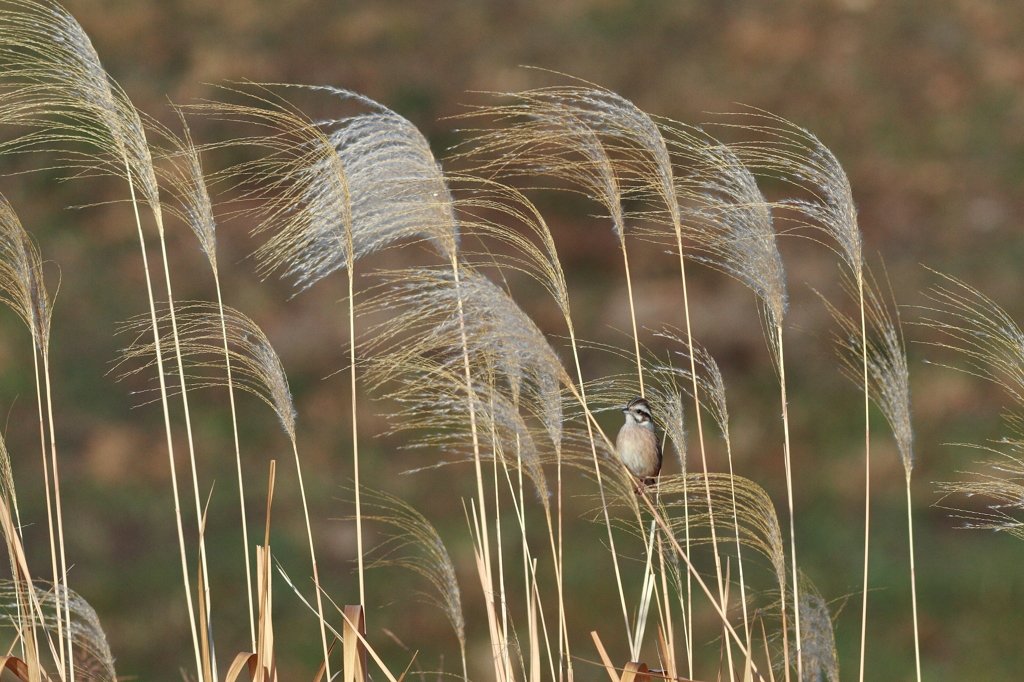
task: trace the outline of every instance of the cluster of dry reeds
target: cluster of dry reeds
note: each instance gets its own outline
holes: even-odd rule
[[[361,484],[357,409],[367,393],[396,406],[395,429],[451,462],[471,462],[476,496],[462,501],[484,602],[493,678],[499,682],[573,679],[594,648],[612,682],[651,676],[691,680],[713,672],[732,680],[837,680],[838,666],[828,606],[799,568],[791,470],[786,369],[786,275],[776,242],[781,221],[836,252],[849,301],[825,302],[833,316],[841,366],[864,394],[865,474],[870,472],[869,402],[874,401],[891,425],[906,477],[910,578],[915,580],[910,487],[913,463],[907,360],[897,310],[865,264],[850,183],[837,160],[810,132],[764,112],[750,112],[741,129],[753,142],[724,144],[697,128],[650,116],[615,94],[585,83],[495,95],[496,105],[473,109],[460,122],[470,133],[451,160],[460,173],[443,172],[421,132],[394,111],[353,93],[326,87],[303,89],[359,107],[358,113],[334,120],[313,120],[288,101],[293,86],[247,85],[224,89],[224,99],[178,108],[180,133],[143,117],[106,73],[81,26],[58,5],[7,0],[0,11],[0,115],[3,153],[57,152],[67,172],[122,177],[135,214],[150,310],[123,325],[133,339],[121,358],[122,373],[155,377],[154,399],[163,411],[183,588],[195,657],[187,674],[201,681],[276,680],[271,588],[288,577],[275,577],[269,540],[274,466],[260,543],[251,541],[234,392],[251,391],[274,410],[290,443],[303,502],[313,585],[308,604],[323,655],[318,678],[366,679],[366,651],[395,682],[365,636],[360,607],[337,608],[322,590],[305,491],[296,418],[285,370],[267,337],[253,321],[221,300],[214,208],[206,187],[219,186],[232,200],[222,213],[254,220],[264,241],[255,253],[261,274],[280,273],[302,290],[341,269],[347,276],[353,496],[360,600],[365,606],[364,524],[373,523],[391,532],[383,562],[403,566],[427,578],[459,641],[462,676],[468,680],[467,629],[486,625],[465,622],[454,564],[433,524],[403,500]],[[1,519],[13,576],[4,586],[15,640],[3,664],[23,680],[116,679],[110,651],[95,614],[68,584],[58,450],[54,437],[48,346],[51,298],[44,284],[40,252],[6,201],[0,201],[0,296],[25,322],[33,338],[51,565],[39,573],[27,566],[10,458],[0,441]],[[687,265],[704,263],[746,284],[756,295],[779,384],[787,494],[782,515],[759,483],[734,471],[724,382],[715,361],[691,334]],[[247,583],[250,650],[236,655],[223,675],[218,670],[207,554],[189,396],[206,386],[226,386],[234,431],[242,557]],[[619,246],[633,321],[629,349],[598,347],[577,337],[565,275],[548,225],[528,196],[527,185],[577,192],[598,206]],[[594,624],[575,622],[566,609],[564,510],[570,471],[587,475],[615,579],[605,593],[622,619],[603,636],[625,638],[632,662],[610,660]],[[1024,399],[1024,333],[990,301],[956,280],[934,290],[934,308],[927,321],[973,360],[972,370],[1000,382],[1019,403]],[[682,470],[641,489],[616,456],[613,437],[594,414],[622,405],[636,394],[646,397]],[[685,329],[642,329],[636,319],[629,253],[635,240],[653,241],[675,257]],[[216,302],[175,301],[164,236],[166,215],[194,230],[216,282]],[[563,315],[565,339],[553,342],[518,305],[507,283],[513,273],[539,282]],[[374,273],[381,283],[356,306],[357,260],[388,247],[429,251],[432,265]],[[951,492],[985,493],[1008,505],[1019,500],[1020,461],[1010,459],[1004,476],[948,486]],[[185,121],[194,116],[212,117],[253,131],[245,137],[197,146]],[[866,485],[859,674],[863,681],[868,610],[871,490]],[[584,376],[582,354],[626,356],[636,371],[623,376]],[[248,147],[248,161],[206,174],[201,155],[210,149]],[[769,202],[759,189],[759,175],[784,181],[795,198]],[[181,411],[189,471],[178,472],[174,418]],[[695,642],[721,637],[721,661],[698,661]],[[1003,507],[977,523],[1024,534]],[[629,584],[621,567],[625,555],[643,557],[642,584]],[[708,447],[719,438],[727,455],[727,471],[708,470]],[[645,334],[675,346],[668,360],[644,352]],[[718,614],[713,632],[700,631],[694,604]],[[915,591],[912,604],[917,674],[921,678]],[[357,338],[358,317],[386,320]],[[502,528],[502,510],[511,506],[517,523]],[[155,238],[162,262],[147,262]]]

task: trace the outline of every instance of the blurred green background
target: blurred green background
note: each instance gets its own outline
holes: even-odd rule
[[[867,253],[883,255],[899,303],[915,305],[935,278],[921,264],[962,277],[1021,318],[1024,180],[1024,14],[1016,1],[735,0],[726,2],[547,0],[339,2],[304,0],[75,0],[66,6],[84,26],[106,66],[142,111],[174,125],[168,105],[217,96],[211,84],[232,80],[333,85],[363,93],[413,120],[441,155],[458,138],[448,117],[489,99],[476,91],[504,91],[560,82],[523,64],[567,73],[616,91],[651,113],[697,124],[747,105],[766,109],[808,128],[836,153],[851,177]],[[1,178],[0,185],[60,277],[53,332],[56,409],[73,586],[98,610],[123,676],[171,681],[191,662],[160,409],[144,405],[109,373],[117,349],[129,341],[114,334],[118,322],[147,309],[134,227],[124,202],[70,211],[65,207],[126,200],[124,184],[99,178],[62,182],[54,172]],[[1024,548],[1012,538],[963,530],[940,508],[934,483],[974,467],[979,454],[946,444],[1001,436],[1001,393],[965,375],[921,362],[948,356],[910,344],[917,460],[915,475],[918,581],[925,680],[1017,680],[1024,674],[1019,638],[1024,624],[1024,579],[1018,571]],[[783,239],[792,306],[787,322],[799,547],[802,567],[837,611],[836,633],[844,679],[856,676],[860,598],[843,600],[860,589],[863,465],[860,396],[837,372],[828,342],[828,317],[808,285],[835,297],[835,255],[804,240]],[[287,284],[253,276],[251,225],[238,221],[222,224],[219,244],[228,302],[252,316],[271,337],[291,377],[326,589],[340,604],[357,602],[352,524],[333,520],[351,513],[343,487],[351,476],[346,389],[346,338],[343,276],[335,276],[294,298]],[[720,275],[698,270],[693,283],[694,333],[721,363],[729,390],[737,471],[765,485],[780,506],[784,499],[777,389],[751,293]],[[874,527],[867,680],[905,680],[914,677],[902,473],[882,418],[875,414]],[[374,437],[387,427],[380,404],[364,402],[359,423],[365,437],[364,483],[407,498],[437,523],[460,567],[471,640],[471,674],[487,679],[485,629],[460,498],[471,493],[470,470],[399,476],[400,471],[431,462],[432,452],[400,450],[401,440]],[[214,489],[210,523],[215,621],[222,670],[248,640],[229,421],[222,394],[197,394],[201,486]],[[593,207],[543,197],[569,276],[582,337],[625,346],[628,308],[616,241]],[[13,315],[0,313],[0,406],[12,455],[34,568],[45,575],[45,526],[28,337]],[[293,463],[270,412],[255,400],[245,400],[242,413],[251,523],[262,525],[267,463],[274,456],[280,463],[272,545],[290,574],[311,594]],[[410,575],[377,573],[368,585],[370,639],[399,671],[409,656],[379,630],[386,626],[415,651],[423,668],[457,671],[457,645],[442,615],[414,595],[425,587]],[[587,633],[597,628],[618,662],[627,657],[611,572],[599,530],[583,519],[569,528],[568,575],[575,654],[595,660]],[[284,679],[312,679],[320,646],[314,621],[281,582],[275,586],[280,664]],[[635,253],[641,325],[683,324],[674,259],[638,243]],[[192,234],[177,224],[170,232],[176,299],[210,298],[213,285]],[[706,680],[717,672],[718,647],[709,617],[699,674]],[[213,142],[232,134],[223,123],[192,121],[196,141]],[[526,301],[547,331],[562,333],[548,305]],[[593,379],[618,369],[595,355],[584,369]],[[600,679],[604,671],[579,662],[580,679]],[[32,165],[22,159],[5,162],[7,171]],[[395,264],[392,255],[364,267]]]

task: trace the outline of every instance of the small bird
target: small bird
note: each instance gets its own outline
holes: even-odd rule
[[[625,422],[617,435],[616,446],[618,454],[630,472],[642,481],[638,491],[645,485],[652,484],[660,472],[662,465],[662,453],[660,443],[656,433],[649,402],[640,396],[630,401],[622,411],[625,415]]]

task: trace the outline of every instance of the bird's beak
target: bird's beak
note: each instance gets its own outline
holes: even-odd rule
[[[626,413],[630,412],[628,408],[624,408],[620,410],[622,411],[620,412]]]

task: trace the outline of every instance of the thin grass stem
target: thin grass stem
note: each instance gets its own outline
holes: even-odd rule
[[[47,415],[50,439],[51,462],[53,477],[55,512],[57,523],[59,552],[60,554],[61,580],[59,584],[63,586],[64,592],[64,617],[68,633],[67,644],[67,659],[70,681],[74,682],[75,676],[75,668],[72,647],[70,601],[65,544],[64,536],[62,506],[53,413],[49,361],[48,352],[44,352],[42,356],[43,360],[43,374],[46,391]],[[58,624],[60,621],[60,593],[57,598]]]
[[[866,645],[867,611],[869,580],[870,516],[870,387],[868,371],[868,346],[866,330],[866,313],[865,306],[863,272],[857,271],[857,280],[859,299],[861,330],[862,338],[861,342],[863,369],[864,404],[865,452],[865,498],[864,531],[864,553],[861,622],[859,664],[859,681],[864,682]]]
[[[327,679],[330,679],[329,653],[326,636],[326,624],[324,616],[318,568],[312,534],[307,498],[296,440],[292,436],[292,446],[303,509],[312,566],[313,576],[317,599],[317,611],[321,636]]]
[[[789,424],[782,328],[780,323],[776,328],[781,400],[783,415],[784,439],[784,459],[787,489],[791,546],[791,558],[793,578],[793,590],[794,628],[795,633],[798,680],[803,679],[798,579],[796,551],[794,509]],[[787,681],[789,671],[787,665]]]
[[[213,268],[218,310],[224,348],[224,356],[232,424],[232,431],[235,453],[240,505],[240,513],[246,574],[247,595],[252,649],[255,653],[257,646],[257,634],[256,630],[251,566],[243,479],[237,417],[237,413],[225,315],[220,282],[217,268]]]
[[[52,574],[54,585],[58,585],[60,581],[57,564],[56,536],[53,519],[52,498],[49,473],[50,465],[47,458],[48,452],[42,392],[42,379],[39,372],[39,363],[38,356],[42,354],[42,349],[35,349],[33,353],[33,360],[37,397],[42,455],[43,472],[46,495],[47,523]],[[60,653],[59,663],[62,673],[65,667],[64,656],[64,625],[62,620],[58,618],[58,649]]]
[[[346,270],[347,276],[349,309],[348,314],[348,319],[350,346],[350,382],[351,416],[353,452],[354,499],[355,503],[359,590],[360,604],[366,607],[364,568],[364,558],[361,503],[360,469],[358,439],[356,360],[356,350],[354,292],[354,276],[353,269],[354,263],[350,261]],[[349,240],[348,253],[352,253],[351,230],[346,231]]]
[[[911,580],[914,635],[916,676],[917,682],[921,682],[921,662],[916,583],[915,558],[912,511],[910,479],[909,474],[906,478],[906,487],[908,530],[908,536]]]

